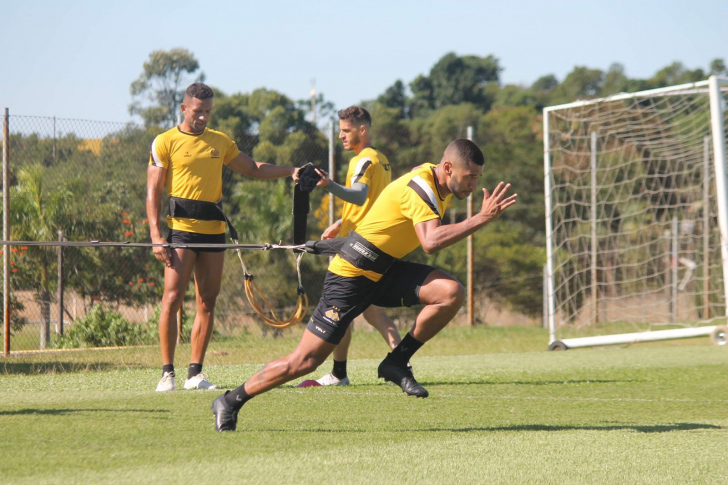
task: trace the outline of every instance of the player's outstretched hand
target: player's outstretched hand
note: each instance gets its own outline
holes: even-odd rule
[[[507,191],[510,189],[511,185],[500,182],[491,194],[487,189],[483,188],[484,197],[481,210],[481,214],[486,217],[487,221],[490,222],[496,219],[502,214],[504,210],[513,205],[517,199],[517,194],[513,194],[507,197],[506,196]]]
[[[329,174],[325,171],[317,168],[316,172],[321,178],[317,184],[316,186],[319,187],[324,188],[328,186],[330,182]]]

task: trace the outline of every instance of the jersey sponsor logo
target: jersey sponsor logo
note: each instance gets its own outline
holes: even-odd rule
[[[211,148],[210,154],[211,156],[211,158],[219,158],[220,156],[220,155],[219,151],[214,148]]]
[[[334,307],[325,312],[325,316],[330,320],[335,322],[339,322],[339,317],[338,308]]]
[[[355,242],[352,244],[350,244],[350,247],[366,258],[373,262],[377,260],[379,256],[374,252],[367,248],[359,242]]]
[[[390,171],[390,164],[386,163],[388,164],[381,164],[385,171]]]
[[[191,157],[192,156],[189,151],[186,151],[184,155],[185,158]]]

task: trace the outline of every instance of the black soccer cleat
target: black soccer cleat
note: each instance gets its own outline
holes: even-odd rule
[[[399,386],[407,395],[425,398],[429,395],[428,391],[416,381],[412,373],[411,367],[395,364],[390,362],[385,358],[380,364],[378,368],[378,376]]]
[[[236,429],[238,414],[238,410],[235,410],[226,402],[225,397],[230,391],[229,390],[219,396],[213,401],[212,406],[213,415],[215,416],[215,424],[217,432],[231,431],[235,431]]]

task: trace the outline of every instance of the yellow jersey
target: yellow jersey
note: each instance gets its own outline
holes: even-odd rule
[[[345,237],[358,226],[382,191],[391,182],[391,169],[387,157],[372,147],[367,147],[350,160],[345,187],[351,188],[354,183],[362,183],[368,185],[367,197],[363,205],[359,206],[348,202],[344,203],[342,214],[342,223],[339,233],[339,237]]]
[[[442,219],[453,194],[442,197],[438,188],[434,171],[436,166],[432,164],[423,164],[385,187],[356,230],[358,234],[382,251],[395,258],[401,258],[418,247],[420,243],[414,228],[417,224],[434,219]],[[337,255],[332,261],[328,269],[337,275],[347,277],[365,276],[373,281],[378,281],[382,275],[378,273],[357,268]]]
[[[151,144],[149,165],[166,169],[166,189],[168,196],[216,203],[222,199],[222,169],[240,153],[234,141],[223,133],[206,128],[202,133],[196,134],[184,132],[178,126],[157,136]],[[221,234],[225,232],[225,221],[206,221],[182,218],[174,218],[167,216],[166,222],[170,229],[203,234]]]

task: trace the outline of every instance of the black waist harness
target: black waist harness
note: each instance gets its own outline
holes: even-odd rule
[[[358,268],[367,271],[372,271],[383,275],[387,270],[397,259],[392,256],[387,254],[353,231],[351,231],[338,253],[341,258]]]
[[[183,218],[207,221],[219,221],[226,222],[228,228],[232,239],[237,240],[238,236],[237,232],[225,214],[222,209],[222,200],[216,203],[175,197],[169,197],[169,213],[172,218]]]

